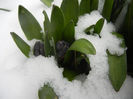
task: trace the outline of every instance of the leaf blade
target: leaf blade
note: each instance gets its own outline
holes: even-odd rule
[[[65,77],[70,81],[74,80],[74,78],[79,74],[75,72],[66,68],[64,68],[63,75]]]
[[[20,5],[19,7],[18,16],[21,27],[25,35],[28,40],[37,39],[42,40],[42,33],[41,32],[42,30],[39,24],[33,15],[26,9],[22,6]]]
[[[88,27],[84,30],[85,33],[89,35],[90,34],[94,34],[91,32],[94,32],[94,29],[95,25],[92,25]]]
[[[100,33],[103,27],[104,23],[104,19],[102,18],[100,19],[99,19],[94,27],[94,32],[98,34],[99,36],[100,34]]]
[[[126,52],[122,55],[121,56],[113,55],[110,54],[108,50],[107,52],[108,56],[109,70],[109,77],[114,89],[116,90],[114,91],[119,91],[121,87],[125,80],[127,72],[127,67],[126,56]]]
[[[49,7],[51,6],[51,3],[55,0],[41,0],[43,3]]]
[[[58,98],[55,92],[54,92],[53,88],[51,88],[49,84],[45,85],[38,91],[38,93],[39,99],[58,99]]]
[[[113,5],[114,0],[105,0],[104,6],[103,9],[102,14],[104,17],[104,19],[105,17],[107,21],[110,21],[112,11]]]
[[[75,26],[78,20],[79,12],[79,7],[78,0],[63,0],[62,5],[61,3],[61,8],[64,14],[65,20],[65,25],[66,25],[72,20],[73,20],[75,24]]]
[[[0,8],[0,10],[10,12],[10,10],[4,8]]]
[[[98,8],[98,6],[99,0],[91,0],[91,11],[99,9]]]
[[[12,32],[11,31],[11,35],[16,44],[23,54],[27,57],[29,57],[30,47],[24,40],[19,37],[16,33]]]
[[[74,41],[75,31],[74,22],[72,21],[70,21],[67,26],[66,26],[64,31],[63,34],[63,40],[68,41],[66,42],[72,43]]]
[[[96,53],[96,51],[94,47],[91,43],[91,42],[85,39],[80,39],[78,40],[77,40],[72,44],[68,50],[72,50],[80,52],[86,54],[90,54],[95,55]]]
[[[63,14],[61,10],[58,6],[53,6],[53,8],[51,18],[51,29],[50,33],[52,33],[52,36],[54,39],[55,44],[57,41],[62,40],[62,36],[63,38],[62,34],[64,27],[64,18]]]
[[[90,13],[90,0],[81,0],[80,7],[80,15],[82,15],[86,13]]]

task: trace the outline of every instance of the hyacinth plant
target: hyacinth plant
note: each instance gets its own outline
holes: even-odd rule
[[[50,21],[49,19],[46,12],[44,10],[43,13],[45,18],[44,23],[44,32],[42,32],[43,29],[41,28],[39,24],[35,18],[27,9],[20,5],[18,9],[18,16],[21,27],[27,39],[31,40],[35,39],[40,40],[35,43],[33,49],[21,38],[15,33],[11,31],[11,34],[16,44],[21,51],[25,56],[29,58],[30,56],[29,54],[32,50],[33,54],[31,55],[37,56],[41,55],[45,57],[47,57],[54,56],[57,63],[59,67],[64,68],[63,75],[65,77],[70,81],[74,80],[76,76],[80,74],[84,74],[88,75],[90,70],[91,70],[90,65],[89,59],[86,55],[88,54],[93,55],[97,54],[95,48],[91,42],[85,39],[74,40],[76,39],[74,38],[75,32],[75,27],[77,23],[79,16],[89,13],[94,10],[98,10],[98,1],[100,0],[81,0],[80,5],[78,1],[79,0],[63,0],[61,5],[60,7],[53,5]],[[119,56],[115,54],[113,55],[107,50],[108,59],[109,67],[109,78],[115,90],[115,91],[119,91],[126,77],[127,72],[126,53],[126,51],[123,55]],[[121,12],[124,6],[125,2],[124,0],[105,0],[105,2],[102,13],[100,13],[105,17],[97,21],[97,23],[92,25],[84,30],[86,34],[90,35],[94,35],[96,33],[100,36],[101,31],[103,27],[104,22],[105,18],[109,23],[110,21],[115,22],[117,18]],[[42,99],[57,99],[58,97],[50,86],[48,84],[43,86],[43,88],[39,90],[39,98]],[[133,8],[133,3],[128,5],[129,6],[126,17],[124,22],[128,24],[128,25],[132,25],[132,23],[127,23],[131,20],[133,20],[132,15],[133,17],[133,12],[131,12]],[[126,47],[123,36],[119,33],[113,32],[112,34],[119,38],[123,41],[121,45],[120,46],[124,48]],[[50,7],[53,0],[41,0],[44,4]],[[130,18],[130,13],[132,13],[131,16]],[[129,28],[128,26],[125,30]]]

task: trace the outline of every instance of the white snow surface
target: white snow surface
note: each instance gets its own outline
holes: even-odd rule
[[[48,8],[39,1],[41,0],[0,0],[0,8],[6,8],[11,10],[11,12],[0,11],[0,68],[0,99],[38,99],[38,91],[44,84],[49,83],[54,89],[56,93],[59,97],[59,99],[133,99],[133,91],[132,93],[133,85],[133,80],[128,74],[124,83],[119,92],[115,92],[112,86],[108,77],[108,65],[106,52],[107,48],[112,54],[122,55],[125,49],[120,48],[119,45],[122,42],[110,33],[116,29],[112,23],[107,23],[105,20],[104,26],[100,35],[101,37],[100,39],[98,35],[86,35],[83,30],[91,25],[96,23],[102,17],[98,11],[93,11],[90,15],[88,14],[81,16],[78,22],[76,29],[76,33],[75,38],[77,39],[81,38],[85,38],[89,40],[93,44],[96,49],[96,55],[88,55],[90,62],[91,69],[92,69],[84,82],[77,80],[70,82],[65,78],[63,78],[62,73],[63,69],[58,67],[53,57],[47,58],[41,56],[37,57],[31,56],[29,59],[24,56],[17,47],[11,37],[10,32],[14,31],[15,32],[31,45],[33,46],[35,39],[31,42],[27,41],[19,24],[18,17],[18,5],[22,5],[28,9],[36,18],[43,28],[43,22],[44,18],[42,12],[45,9],[49,16],[50,17],[51,8]],[[52,4],[60,5],[62,0],[55,0]],[[99,1],[105,1],[101,0]]]

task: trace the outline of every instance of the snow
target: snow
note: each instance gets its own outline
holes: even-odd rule
[[[133,99],[132,88],[133,90],[133,79],[127,75],[127,77],[122,87],[119,92],[115,92],[112,86],[108,77],[108,65],[107,61],[106,48],[112,53],[116,53],[119,55],[123,54],[125,49],[119,47],[121,40],[112,35],[111,32],[116,30],[112,23],[107,23],[105,20],[104,26],[100,35],[101,37],[100,39],[98,35],[87,35],[84,33],[84,29],[95,23],[102,17],[98,11],[93,11],[90,15],[88,14],[81,16],[78,22],[76,29],[76,33],[75,38],[77,39],[81,38],[85,38],[92,42],[92,43],[96,49],[96,55],[88,55],[90,62],[91,70],[89,74],[84,81],[76,80],[70,82],[65,78],[63,78],[62,73],[63,69],[58,67],[53,57],[47,58],[41,56],[37,57],[32,56],[28,59],[21,53],[15,44],[11,37],[10,32],[14,31],[20,36],[29,44],[32,46],[35,42],[35,40],[31,41],[27,41],[23,33],[19,24],[17,12],[18,6],[20,4],[27,8],[37,19],[43,28],[43,23],[44,17],[42,11],[45,9],[50,18],[50,13],[52,8],[48,8],[44,5],[38,0],[12,0],[12,2],[9,0],[0,0],[0,7],[6,8],[11,10],[11,12],[6,12],[0,11],[0,28],[1,26],[0,33],[0,74],[0,99],[38,99],[38,91],[44,84],[49,83],[54,89],[56,93],[60,99]],[[52,3],[60,6],[62,0],[56,0]]]

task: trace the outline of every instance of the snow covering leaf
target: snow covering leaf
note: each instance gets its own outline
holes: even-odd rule
[[[115,90],[115,91],[119,91],[122,85],[125,80],[127,72],[127,66],[126,55],[126,51],[123,55],[119,56],[110,54],[110,53],[111,52],[107,51],[108,56],[109,70],[109,77],[112,84]]]
[[[49,7],[51,6],[51,3],[55,0],[41,0],[43,3]]]
[[[112,32],[112,34],[116,36],[118,38],[122,40],[122,42],[120,46],[123,48],[126,48],[126,46],[123,35],[121,35],[121,34],[116,32]]]
[[[64,17],[62,12],[60,8],[59,7],[54,5],[53,8],[51,18],[51,24],[50,33],[52,33],[52,36],[54,39],[55,44],[57,41],[62,40],[63,35],[62,34],[62,33],[64,29]]]
[[[41,88],[38,93],[39,99],[58,99],[58,97],[54,91],[50,86],[48,83],[47,85],[43,85],[45,86]]]
[[[90,26],[83,31],[87,34],[91,34],[91,30],[93,29],[94,30],[95,25],[92,25]]]
[[[42,30],[39,24],[33,15],[26,9],[22,6],[20,4],[19,9],[19,11],[18,15],[20,24],[23,31],[28,40],[37,39],[42,40],[42,33],[41,32]]]
[[[91,0],[91,5],[90,3],[91,7],[91,11],[99,9],[98,8],[98,6],[99,0]]]
[[[74,41],[75,31],[74,22],[72,21],[70,21],[66,26],[63,33],[63,40],[68,42],[71,43]]]
[[[70,81],[74,80],[74,79],[78,74],[75,72],[71,70],[64,68],[63,75],[65,77]]]
[[[29,57],[30,47],[24,40],[19,37],[16,33],[12,32],[11,31],[11,35],[16,44],[23,54],[27,57]]]
[[[72,20],[73,20],[75,25],[76,25],[77,21],[78,21],[79,11],[79,7],[78,0],[63,0],[62,5],[61,3],[61,8],[64,14],[65,20],[65,25],[66,25]]]
[[[80,7],[80,15],[87,14],[85,13],[90,13],[90,0],[81,0]]]
[[[71,50],[79,52],[86,54],[90,54],[95,55],[96,53],[96,51],[94,47],[91,42],[85,39],[81,39],[77,40],[72,44],[68,50]]]
[[[100,34],[101,31],[103,27],[104,21],[104,19],[102,18],[100,19],[99,19],[94,27],[94,33]]]
[[[105,19],[106,17],[107,21],[110,21],[112,11],[113,5],[114,0],[105,0],[104,6],[102,14],[104,17]]]
[[[0,8],[0,10],[10,12],[10,10],[4,8]]]

